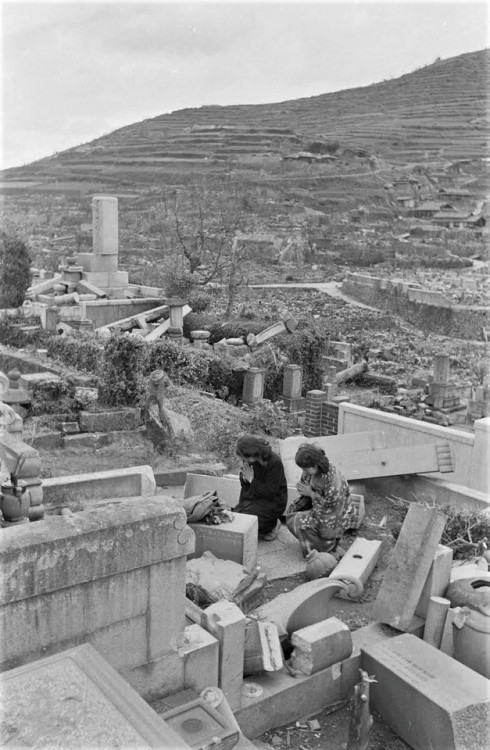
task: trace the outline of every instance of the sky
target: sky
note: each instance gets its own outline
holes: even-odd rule
[[[267,103],[311,96],[374,83],[408,73],[439,58],[445,58],[489,47],[489,6],[486,1],[462,0],[415,1],[331,0],[288,2],[261,0],[190,1],[136,0],[76,1],[0,0],[1,84],[0,167],[18,166],[92,140],[123,126],[178,109],[208,105]]]

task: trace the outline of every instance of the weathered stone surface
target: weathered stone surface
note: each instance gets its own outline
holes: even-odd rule
[[[38,477],[41,470],[41,464],[38,451],[33,448],[15,435],[1,430],[0,435],[0,461],[3,469],[10,473],[16,469],[17,477],[23,479],[30,477]]]
[[[124,500],[116,506],[76,513],[67,520],[63,517],[52,516],[32,524],[18,526],[4,531],[1,536],[0,563],[1,586],[0,603],[4,604],[103,577],[193,553],[195,536],[186,523],[185,513],[178,502],[170,498],[160,496],[145,498],[140,501]]]
[[[391,625],[400,630],[405,630],[410,624],[419,600],[447,519],[445,515],[432,508],[427,508],[412,502],[407,514],[374,605],[374,614],[380,621]]]
[[[451,548],[439,544],[438,546],[425,583],[418,603],[415,612],[418,617],[426,617],[429,601],[432,596],[444,596],[450,581],[453,552]]]
[[[44,501],[52,505],[75,505],[93,500],[115,497],[151,496],[155,494],[156,485],[151,467],[145,465],[118,469],[90,473],[49,478],[43,480]]]
[[[243,675],[245,636],[245,625],[246,619],[243,613],[234,603],[227,601],[220,601],[206,608],[205,615],[206,628],[218,640],[220,648],[219,671],[219,686],[225,695],[233,711],[238,709],[241,704],[241,694]]]
[[[255,567],[257,560],[258,538],[258,520],[256,516],[244,514],[235,514],[232,521],[214,525],[202,523],[191,524],[195,535],[195,556],[199,556],[208,551],[212,553],[219,558],[236,562],[250,570]]]
[[[431,748],[439,750],[479,750],[490,745],[490,681],[413,635],[403,634],[385,643],[363,647],[361,657],[362,667],[377,680],[371,684],[371,697],[374,706],[391,728],[416,750]]]
[[[81,432],[107,432],[123,430],[133,430],[138,428],[141,423],[141,410],[136,407],[128,407],[128,408],[117,410],[110,410],[102,412],[94,412],[80,411],[79,416],[79,421]]]
[[[2,733],[2,745],[10,743],[9,729],[14,733],[15,745],[25,747],[103,747],[107,749],[126,747],[150,748],[154,747],[182,750],[189,747],[147,704],[102,657],[92,646],[86,644],[5,673],[1,680],[7,689],[3,703],[3,717],[6,729]]]
[[[305,674],[312,674],[328,667],[349,657],[352,652],[352,637],[348,627],[336,617],[332,617],[292,633],[291,642],[294,648],[290,661],[290,667]]]
[[[178,647],[178,652],[184,663],[184,683],[186,687],[194,690],[199,694],[205,687],[218,686],[219,680],[218,672],[219,668],[219,644],[216,638],[196,623],[185,627],[182,641]]]

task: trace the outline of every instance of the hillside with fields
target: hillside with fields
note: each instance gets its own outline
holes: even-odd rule
[[[34,163],[1,173],[2,218],[23,227],[35,251],[54,250],[66,254],[89,245],[90,199],[95,192],[119,196],[121,259],[125,269],[137,274],[142,283],[162,281],[154,264],[162,258],[181,254],[182,236],[218,239],[225,234],[259,235],[257,257],[271,257],[261,245],[264,236],[278,238],[283,260],[326,262],[352,267],[398,261],[401,268],[412,264],[414,258],[440,266],[441,257],[451,255],[482,256],[481,226],[488,211],[488,90],[490,55],[489,49],[442,60],[403,76],[365,87],[268,105],[212,106],[181,110],[136,123]],[[429,217],[415,218],[412,209],[426,205],[449,206],[461,223],[447,222],[429,232],[431,252],[428,260],[426,230]],[[276,270],[269,267],[268,274],[275,280]],[[420,232],[407,239],[413,227]],[[446,200],[447,189],[454,193]]]

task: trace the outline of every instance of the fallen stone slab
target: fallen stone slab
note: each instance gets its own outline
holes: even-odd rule
[[[294,648],[290,660],[290,667],[295,671],[309,675],[324,669],[349,657],[352,652],[352,637],[348,626],[334,616],[292,633],[291,642]]]
[[[382,541],[376,540],[369,540],[359,537],[353,543],[329,576],[330,579],[349,580],[353,578],[360,582],[363,585],[358,587],[355,586],[349,587],[349,592],[339,591],[338,596],[345,599],[359,599],[365,584],[377,563],[381,552]]]
[[[480,750],[490,746],[490,681],[484,677],[413,635],[403,634],[392,639],[388,642],[363,647],[361,655],[362,668],[377,680],[371,684],[371,697],[374,706],[391,728],[415,750]]]
[[[81,432],[107,432],[137,429],[141,423],[141,410],[136,407],[129,407],[124,409],[93,412],[83,411],[79,411],[79,424]]]
[[[374,605],[374,614],[377,619],[400,630],[405,630],[411,623],[440,540],[447,518],[444,514],[435,509],[412,503],[409,509],[402,527]]]

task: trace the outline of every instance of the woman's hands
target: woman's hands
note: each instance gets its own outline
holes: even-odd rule
[[[253,468],[250,464],[244,462],[241,469],[242,477],[245,481],[251,483],[254,477]]]
[[[314,491],[309,484],[299,482],[296,484],[296,488],[300,494],[300,495],[308,497],[313,498],[314,492]]]

